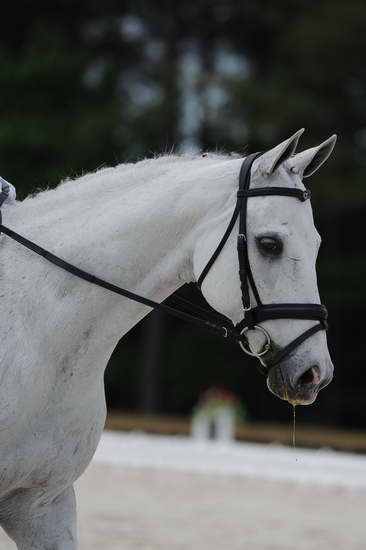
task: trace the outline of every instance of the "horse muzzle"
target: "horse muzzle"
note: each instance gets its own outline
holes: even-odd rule
[[[306,364],[298,362],[295,358],[283,362],[270,370],[267,380],[267,386],[271,392],[281,399],[285,400],[294,405],[309,405],[315,401],[320,390],[331,382],[333,375],[333,365],[329,359],[322,364],[314,362],[310,362]]]

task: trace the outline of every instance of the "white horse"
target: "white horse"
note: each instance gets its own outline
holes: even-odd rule
[[[119,339],[149,312],[149,308],[87,283],[54,266],[2,234],[0,238],[0,289],[1,307],[0,342],[0,523],[20,550],[74,550],[76,546],[74,483],[90,462],[100,438],[105,419],[104,369]],[[105,279],[157,301],[162,301],[186,282],[196,281],[226,228],[235,203],[241,159],[222,155],[189,157],[168,156],[100,170],[3,208],[3,223],[72,263]],[[285,196],[252,197],[248,203],[248,232],[250,261],[263,302],[319,302],[315,265],[320,238],[314,227],[310,201],[304,203]],[[328,353],[325,332],[321,331],[300,345],[280,366],[282,385],[274,375],[268,382],[269,389],[286,399],[286,388],[292,388],[292,399],[307,403],[312,401],[320,388],[330,381],[333,367]],[[254,160],[251,187],[267,185],[303,188],[302,178],[315,172],[333,150],[335,136],[318,146],[294,155],[300,132]],[[235,230],[201,286],[205,298],[218,311],[236,322],[242,318]],[[263,323],[278,346],[283,346],[312,325],[314,321],[294,320],[271,320]],[[258,235],[281,241],[283,252],[275,257],[260,248]],[[262,344],[255,333],[249,336],[250,348],[255,349]]]

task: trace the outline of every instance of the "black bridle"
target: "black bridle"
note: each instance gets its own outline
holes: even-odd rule
[[[200,289],[206,276],[219,255],[229,237],[238,218],[239,218],[239,231],[237,239],[237,248],[239,263],[239,272],[244,316],[242,321],[235,326],[237,340],[244,352],[259,359],[261,364],[261,370],[267,375],[271,369],[277,365],[297,347],[307,339],[320,330],[327,330],[327,321],[328,315],[326,307],[320,304],[286,303],[263,304],[260,297],[250,265],[247,240],[247,202],[249,197],[268,196],[284,196],[293,197],[303,202],[311,198],[310,190],[305,190],[283,187],[265,187],[250,189],[252,163],[263,153],[253,153],[245,158],[242,164],[239,176],[239,186],[236,205],[227,229],[213,254],[203,270],[197,282]],[[272,348],[270,334],[258,323],[276,319],[292,319],[315,320],[320,321],[284,347],[276,351]],[[262,351],[255,353],[250,350],[247,340],[246,333],[251,330],[258,330],[264,335],[266,342]],[[250,288],[254,296],[257,305],[253,309],[250,298]],[[270,359],[264,363],[262,356],[270,354]]]
[[[250,266],[247,242],[247,202],[249,197],[272,195],[290,196],[304,201],[310,198],[310,191],[283,187],[266,187],[250,189],[251,169],[254,160],[262,154],[257,153],[247,156],[243,161],[240,172],[236,206],[226,231],[213,254],[202,272],[197,282],[199,289],[227,241],[238,219],[239,219],[239,231],[237,242],[239,269],[244,316],[242,321],[236,325],[223,315],[215,314],[215,320],[211,321],[201,317],[210,314],[203,308],[190,303],[175,295],[174,300],[184,307],[188,303],[191,308],[198,312],[198,316],[167,304],[154,301],[108,282],[67,262],[3,225],[0,209],[0,232],[11,238],[55,265],[80,278],[117,294],[155,309],[159,309],[186,321],[196,324],[224,337],[236,341],[246,353],[259,359],[261,364],[260,370],[266,375],[298,346],[318,331],[327,329],[327,311],[325,305],[294,303],[262,304]],[[278,351],[274,350],[268,332],[258,323],[275,319],[296,319],[315,320],[320,321]],[[262,352],[255,353],[250,350],[246,333],[251,330],[260,330],[267,340]],[[4,185],[0,197],[0,208],[8,196],[9,186]],[[253,309],[250,298],[250,288],[257,304]],[[270,359],[264,363],[262,357],[269,353]]]

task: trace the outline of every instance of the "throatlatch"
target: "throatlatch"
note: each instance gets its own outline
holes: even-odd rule
[[[0,211],[0,232],[11,238],[53,264],[79,278],[154,309],[158,309],[184,320],[195,324],[238,343],[245,353],[259,359],[261,372],[267,376],[270,370],[277,365],[304,341],[320,330],[327,330],[327,308],[321,304],[284,303],[262,304],[254,279],[249,260],[247,240],[247,202],[249,197],[272,195],[279,195],[293,197],[301,201],[310,199],[310,191],[283,187],[266,187],[250,189],[251,169],[253,163],[262,153],[248,155],[243,161],[239,176],[239,186],[236,205],[230,222],[221,240],[201,274],[197,282],[199,288],[222,250],[234,227],[239,218],[239,233],[237,239],[237,247],[239,263],[239,272],[244,316],[242,321],[234,326],[229,319],[218,313],[213,314],[198,306],[188,302],[175,295],[174,300],[184,306],[189,305],[198,315],[187,312],[164,303],[160,303],[110,283],[85,271],[55,255],[3,225]],[[270,334],[259,324],[264,321],[277,319],[297,319],[316,320],[320,322],[296,338],[283,348],[276,351],[272,349]],[[251,352],[246,335],[249,330],[258,330],[265,336],[266,342],[261,352]],[[8,197],[10,189],[9,185],[4,185],[0,194],[0,207]],[[250,289],[256,302],[255,308],[251,306]],[[271,357],[265,363],[262,357],[267,354]],[[202,316],[211,316],[212,320],[206,319]]]

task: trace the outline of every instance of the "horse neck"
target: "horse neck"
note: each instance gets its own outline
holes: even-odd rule
[[[203,225],[209,222],[228,200],[229,190],[219,183],[220,178],[215,168],[223,160],[209,159],[180,160],[168,158],[105,170],[84,177],[77,182],[67,182],[56,189],[39,195],[21,204],[4,220],[5,224],[26,235],[59,256],[100,277],[155,300],[162,301],[184,283],[192,280],[192,256],[196,239]],[[115,295],[64,272],[15,244],[6,243],[11,249],[9,256],[10,263],[16,257],[17,270],[9,269],[20,300],[27,299],[32,316],[36,321],[35,331],[49,334],[53,355],[61,356],[64,349],[74,349],[74,354],[81,354],[87,364],[91,359],[105,363],[120,337],[149,312],[149,308]],[[29,296],[37,288],[37,297]],[[34,309],[38,309],[40,315],[35,314]],[[54,349],[58,345],[58,354]]]

